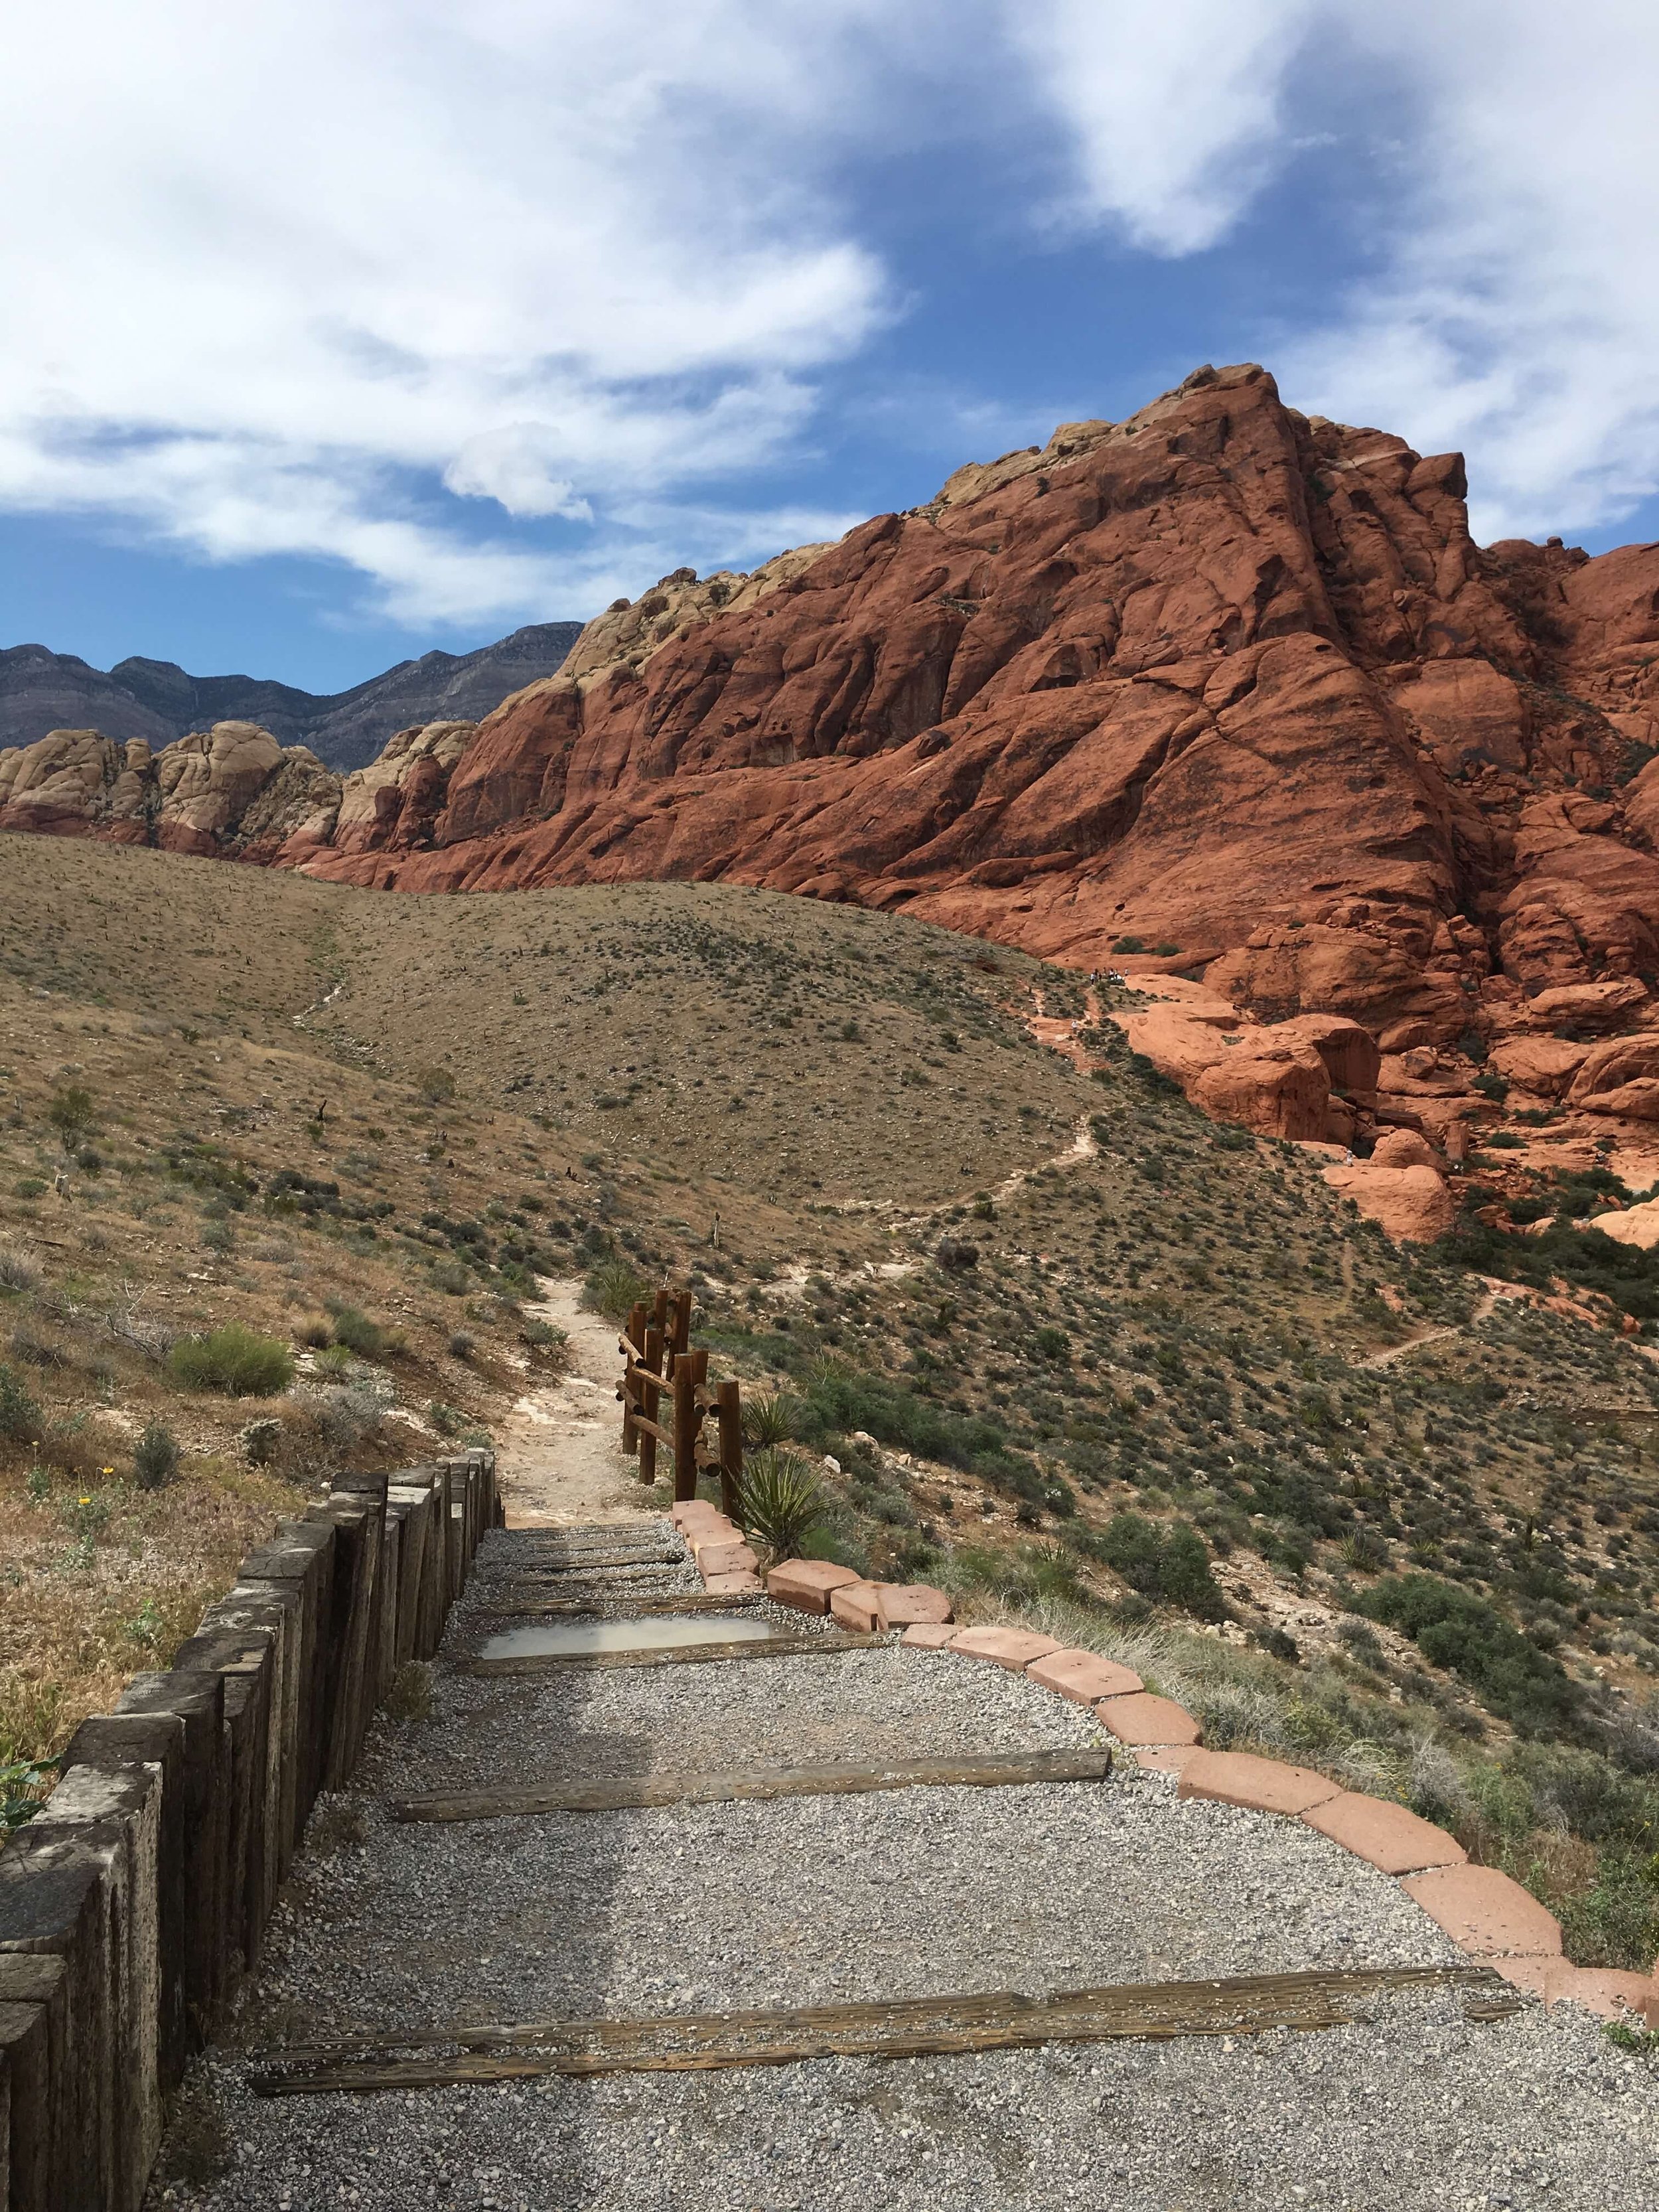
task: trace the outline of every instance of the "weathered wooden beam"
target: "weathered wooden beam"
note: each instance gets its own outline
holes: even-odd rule
[[[577,1618],[623,1620],[750,1610],[766,1601],[760,1592],[725,1595],[706,1590],[690,1592],[549,1598],[527,1595],[523,1602],[512,1602],[509,1592],[498,1605],[483,1608],[470,1616],[469,1626],[481,1622],[531,1618]]]
[[[1524,2008],[1489,1968],[1456,1966],[1308,1972],[1193,1982],[1109,1986],[1034,1997],[1007,1991],[904,2001],[632,2020],[589,2020],[403,2029],[350,2042],[270,2052],[248,2078],[249,2087],[263,2095],[402,2089],[554,2075],[593,2075],[616,2072],[697,2070],[789,2063],[821,2057],[932,2056],[1110,2039],[1254,2033],[1280,2027],[1311,2030],[1353,2024],[1380,1996],[1408,1989],[1459,1988],[1473,1996],[1472,2013],[1486,2020]],[[430,2046],[434,2055],[415,2059],[382,2055]]]
[[[738,1770],[706,1774],[661,1773],[618,1779],[493,1787],[466,1791],[433,1791],[388,1801],[391,1816],[404,1821],[454,1821],[562,1812],[598,1812],[800,1796],[865,1794],[917,1787],[996,1787],[1105,1780],[1112,1770],[1111,1753],[1098,1749],[1079,1752],[1054,1752],[870,1762],[831,1762],[801,1767]]]
[[[847,1633],[788,1635],[659,1650],[636,1650],[566,1655],[543,1654],[498,1658],[468,1658],[456,1662],[461,1671],[483,1676],[527,1675],[570,1669],[593,1671],[618,1668],[704,1663],[717,1661],[760,1659],[803,1656],[837,1656],[884,1642],[881,1635]]]

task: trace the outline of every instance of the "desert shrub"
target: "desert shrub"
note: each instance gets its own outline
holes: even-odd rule
[[[739,1485],[738,1517],[745,1533],[773,1560],[799,1556],[824,1516],[826,1500],[813,1465],[804,1455],[774,1444],[752,1454],[746,1459]]]
[[[434,1261],[429,1272],[434,1288],[450,1296],[464,1296],[471,1287],[472,1278],[465,1265],[457,1260],[451,1258]]]
[[[447,1104],[453,1101],[456,1094],[454,1078],[448,1072],[434,1066],[422,1071],[417,1080],[418,1092],[423,1102],[429,1105]]]
[[[1354,1594],[1354,1607],[1411,1637],[1431,1663],[1459,1674],[1493,1713],[1528,1735],[1558,1730],[1577,1717],[1581,1694],[1559,1662],[1540,1650],[1484,1600],[1431,1576],[1416,1574],[1383,1578],[1370,1591]]]
[[[799,1414],[799,1401],[787,1391],[757,1391],[742,1401],[742,1426],[744,1443],[757,1449],[775,1446],[793,1440]]]
[[[66,1149],[72,1152],[94,1123],[95,1111],[91,1092],[83,1085],[70,1085],[61,1087],[53,1093],[46,1109],[46,1120],[58,1133]]]
[[[0,1248],[0,1293],[33,1293],[40,1288],[42,1278],[40,1270],[34,1261],[23,1253],[9,1248]]]
[[[276,1419],[267,1418],[252,1422],[242,1430],[239,1440],[243,1455],[250,1466],[264,1468],[274,1465],[280,1456],[285,1433],[283,1423]]]
[[[0,1364],[0,1439],[21,1443],[37,1440],[43,1423],[40,1410],[20,1376],[9,1365]]]
[[[1088,1547],[1141,1596],[1180,1608],[1206,1620],[1225,1618],[1225,1602],[1211,1571],[1208,1551],[1196,1528],[1180,1520],[1164,1525],[1130,1511],[1115,1514],[1092,1538]]]
[[[295,1329],[295,1340],[303,1347],[318,1350],[325,1349],[331,1343],[333,1334],[332,1323],[327,1316],[321,1315],[309,1315],[302,1318]]]
[[[151,1491],[163,1488],[176,1477],[182,1455],[177,1439],[164,1425],[154,1419],[144,1427],[133,1449],[134,1480],[140,1490]],[[260,1426],[275,1427],[276,1424],[264,1424]]]
[[[466,1417],[463,1412],[444,1401],[434,1399],[428,1403],[425,1417],[441,1437],[452,1438],[465,1425]]]
[[[316,1437],[325,1451],[337,1455],[349,1452],[379,1428],[385,1408],[375,1391],[358,1386],[345,1385],[325,1389],[316,1395],[309,1407]]]
[[[433,1670],[428,1663],[411,1660],[399,1666],[383,1702],[383,1709],[392,1721],[405,1723],[422,1722],[430,1717],[433,1702]]]
[[[632,1306],[646,1296],[646,1285],[629,1262],[615,1257],[600,1261],[589,1273],[584,1284],[583,1303],[591,1310],[618,1322],[625,1320]]]
[[[287,1348],[277,1340],[259,1335],[238,1323],[227,1323],[206,1334],[179,1338],[168,1355],[167,1367],[174,1381],[185,1389],[218,1391],[231,1396],[270,1396],[286,1390],[293,1382],[294,1362]]]
[[[470,1359],[476,1348],[476,1341],[471,1334],[465,1331],[455,1331],[447,1339],[447,1348],[451,1356],[463,1362]]]
[[[389,1333],[356,1308],[343,1305],[334,1316],[333,1331],[336,1342],[364,1358],[372,1359],[382,1354],[389,1346]]]
[[[530,1349],[556,1354],[564,1350],[569,1342],[567,1333],[558,1326],[537,1318],[522,1321],[520,1329],[520,1340]]]

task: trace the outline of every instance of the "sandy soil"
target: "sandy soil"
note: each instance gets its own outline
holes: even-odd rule
[[[497,1432],[499,1478],[509,1527],[522,1528],[641,1520],[660,1514],[660,1504],[642,1490],[620,1447],[621,1416],[614,1393],[620,1370],[617,1325],[580,1306],[580,1283],[575,1279],[543,1279],[544,1300],[525,1310],[563,1329],[569,1340],[568,1365],[558,1381],[520,1397]]]

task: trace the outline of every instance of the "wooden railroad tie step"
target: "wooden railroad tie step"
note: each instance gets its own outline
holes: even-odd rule
[[[551,1558],[540,1554],[515,1562],[512,1574],[501,1578],[543,1580],[609,1571],[664,1571],[692,1565],[689,1553],[632,1553],[618,1558],[610,1555],[593,1558]]]
[[[492,1658],[467,1657],[455,1662],[459,1670],[483,1676],[531,1675],[570,1669],[597,1670],[615,1668],[695,1664],[721,1661],[763,1659],[800,1656],[836,1656],[885,1643],[882,1634],[791,1635],[664,1649],[565,1655],[542,1654]]]
[[[247,2084],[262,2095],[395,2090],[542,2077],[775,2065],[832,2057],[910,2057],[1112,2039],[1255,2033],[1279,2027],[1311,2031],[1361,2022],[1378,1998],[1403,1990],[1462,1990],[1468,2018],[1490,2021],[1522,2011],[1522,2003],[1489,1968],[1457,1966],[1301,1972],[1088,1989],[1036,1998],[1012,1992],[646,2019],[554,2021],[402,2030],[263,2054]]]
[[[561,1617],[620,1620],[738,1612],[757,1607],[765,1601],[763,1593],[738,1593],[728,1595],[703,1591],[634,1595],[624,1593],[588,1598],[526,1595],[521,1601],[514,1601],[514,1592],[503,1593],[500,1602],[478,1610],[471,1616],[472,1621],[495,1618]]]
[[[924,1786],[992,1787],[1105,1780],[1111,1774],[1111,1753],[1097,1750],[896,1760],[884,1763],[837,1762],[805,1766],[698,1774],[667,1773],[586,1782],[503,1786],[463,1791],[434,1791],[389,1800],[388,1809],[394,1819],[409,1821],[454,1821],[561,1812],[597,1812],[799,1796],[870,1793]]]

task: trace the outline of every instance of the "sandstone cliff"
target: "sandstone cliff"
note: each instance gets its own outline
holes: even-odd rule
[[[929,506],[870,520],[835,546],[801,549],[748,578],[679,573],[591,623],[561,673],[519,692],[480,721],[406,732],[346,786],[334,821],[321,804],[258,849],[332,880],[422,891],[669,878],[730,880],[897,909],[1074,964],[1201,976],[1207,1012],[1175,996],[1145,1016],[1142,1047],[1216,1113],[1276,1133],[1367,1146],[1379,1127],[1416,1131],[1455,1160],[1502,1098],[1635,1144],[1659,1117],[1659,545],[1591,559],[1556,542],[1474,545],[1458,456],[1419,457],[1397,437],[1295,414],[1260,368],[1203,370],[1127,422],[1065,425],[1048,446],[959,470]],[[86,826],[126,835],[107,766]],[[70,827],[68,804],[36,800],[43,827]]]

